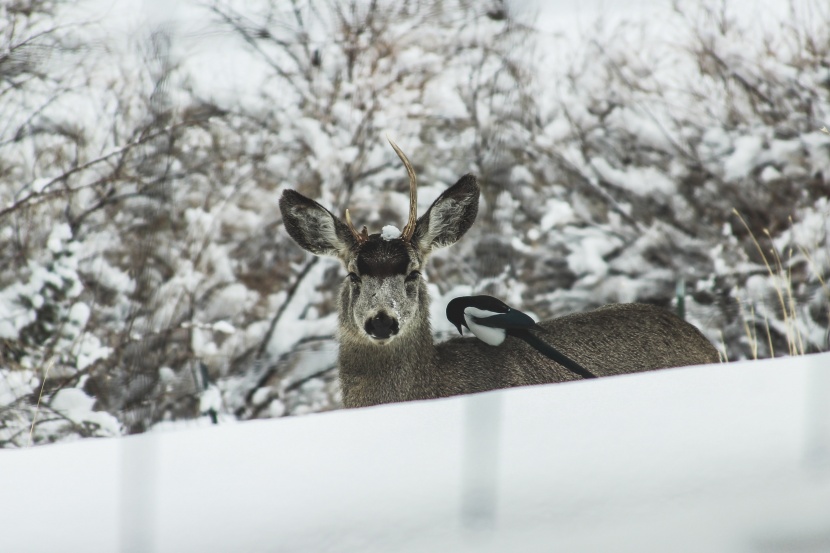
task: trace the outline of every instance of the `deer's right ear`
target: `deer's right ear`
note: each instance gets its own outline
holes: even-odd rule
[[[356,247],[356,240],[346,225],[320,204],[292,190],[285,190],[279,202],[281,212],[287,232],[297,243],[302,248],[315,255],[336,257],[344,261],[348,258],[349,252]]]

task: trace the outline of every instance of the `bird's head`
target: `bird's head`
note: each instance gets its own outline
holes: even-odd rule
[[[455,298],[448,303],[446,311],[447,318],[459,331],[463,336],[462,326],[470,328],[465,317],[465,312],[469,307],[476,316],[487,316],[507,313],[511,310],[509,306],[498,299],[494,297],[486,295],[478,295],[476,296],[464,296]]]
[[[467,326],[467,325],[464,315],[464,310],[469,304],[470,297],[465,296],[463,297],[455,298],[448,303],[446,310],[447,319],[458,329],[459,333],[463,336],[462,326]]]

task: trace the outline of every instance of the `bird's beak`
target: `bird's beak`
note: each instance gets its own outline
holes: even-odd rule
[[[459,334],[463,336],[462,325],[460,324],[456,325],[456,326],[459,332]]]

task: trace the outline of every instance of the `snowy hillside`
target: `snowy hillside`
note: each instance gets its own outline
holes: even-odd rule
[[[298,552],[517,551],[726,553],[828,551],[830,541],[830,353],[793,358],[697,367],[308,416],[81,442],[6,452],[0,455],[0,551],[19,553],[63,553]]]
[[[390,134],[412,160],[420,179],[419,212],[464,173],[477,173],[482,190],[478,220],[458,244],[435,255],[427,268],[436,341],[452,335],[442,309],[456,295],[489,292],[543,320],[613,302],[641,301],[682,312],[732,361],[830,350],[830,174],[830,45],[830,4],[823,0],[670,2],[666,0],[520,2],[312,0],[49,1],[0,1],[0,447],[23,447],[95,436],[118,436],[213,417],[224,423],[334,410],[342,406],[336,375],[336,296],[345,274],[336,263],[309,257],[286,234],[277,204],[282,191],[292,188],[376,231],[406,219],[406,174],[384,138]]]

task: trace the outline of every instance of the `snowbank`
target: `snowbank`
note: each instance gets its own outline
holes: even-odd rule
[[[110,552],[405,551],[775,551],[830,550],[830,353],[804,357],[676,369],[573,383],[501,391],[472,396],[104,440],[92,440],[0,453],[0,552]]]

